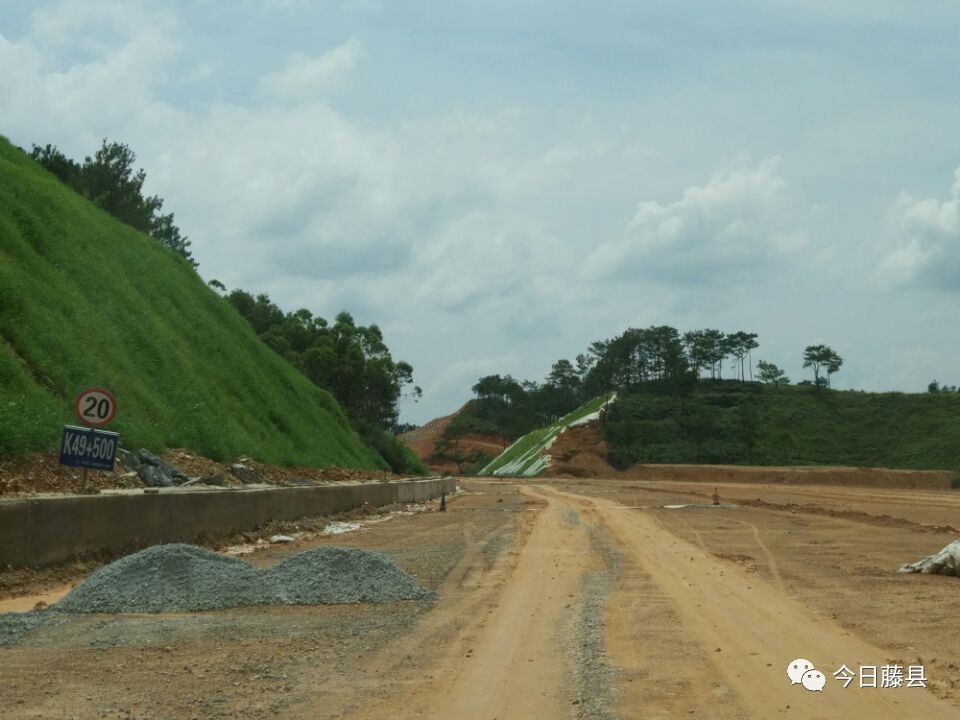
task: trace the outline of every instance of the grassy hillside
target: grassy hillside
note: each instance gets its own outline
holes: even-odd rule
[[[242,453],[272,463],[383,467],[381,457],[358,440],[336,402],[263,344],[230,304],[208,288],[181,257],[108,216],[33,163],[29,158],[0,137],[0,456],[55,448],[63,422],[72,422],[71,400],[86,385],[104,385],[118,397],[119,413],[111,428],[121,433],[124,445],[152,449],[183,445],[221,461]]]
[[[609,399],[610,395],[604,395],[586,403],[549,426],[534,430],[520,438],[481,470],[478,474],[487,475],[534,476],[540,473],[546,466],[549,447],[553,440],[568,426],[598,412]]]
[[[818,392],[812,386],[782,386],[700,381],[693,395],[682,400],[667,389],[653,384],[621,395],[608,414],[602,430],[610,446],[609,460],[621,468],[637,462],[667,463],[734,463],[764,465],[831,465],[870,466],[911,469],[960,469],[960,395],[881,393],[825,390]]]

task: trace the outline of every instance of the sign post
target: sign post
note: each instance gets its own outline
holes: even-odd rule
[[[86,427],[68,425],[64,427],[60,445],[60,465],[83,468],[82,492],[87,493],[87,477],[89,469],[108,471],[113,470],[119,443],[119,434],[98,428],[114,420],[117,408],[116,398],[107,389],[95,387],[85,390],[79,394],[74,404],[75,415]]]

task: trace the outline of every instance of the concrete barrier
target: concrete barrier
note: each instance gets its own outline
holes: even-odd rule
[[[422,502],[456,490],[456,481],[452,478],[334,486],[230,489],[226,490],[177,490],[155,494],[130,493],[0,500],[0,565],[21,566],[42,566],[90,553],[114,552],[165,542],[195,542],[203,533],[226,534],[252,530],[268,522],[326,515],[357,508],[365,503],[377,507],[394,503]]]

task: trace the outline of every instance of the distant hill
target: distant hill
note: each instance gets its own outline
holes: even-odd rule
[[[93,384],[110,388],[118,398],[119,414],[110,428],[121,433],[124,446],[157,449],[185,446],[219,461],[245,454],[270,463],[371,468],[386,467],[381,457],[357,438],[336,401],[264,345],[230,304],[209,288],[184,259],[108,215],[58,181],[4,139],[0,138],[0,457],[55,448],[63,422],[72,422],[71,402],[78,390]]]
[[[397,436],[403,442],[422,460],[426,460],[435,454],[437,444],[442,438],[447,427],[464,409],[466,404],[450,415],[436,418],[421,426]]]
[[[476,421],[474,413],[474,401],[468,401],[454,413],[433,420],[420,427],[397,436],[433,471],[442,474],[457,474],[470,471],[487,462],[498,454],[509,444],[507,439],[485,425]]]
[[[615,467],[624,468],[636,463],[695,463],[763,465],[829,465],[902,469],[960,469],[960,393],[936,394],[875,393],[818,389],[810,385],[775,386],[749,382],[701,380],[691,394],[681,397],[668,386],[650,382],[621,393],[605,419],[601,432],[608,445],[608,459]]]
[[[680,395],[671,383],[643,383],[619,392],[601,419],[590,420],[590,427],[561,435],[569,425],[594,414],[604,398],[595,399],[555,423],[526,434],[478,472],[484,474],[537,476],[548,469],[552,455],[559,463],[554,470],[562,471],[571,454],[580,456],[581,470],[602,476],[604,465],[621,471],[638,464],[673,464],[887,468],[894,470],[960,470],[960,394],[934,394],[874,393],[817,389],[810,385],[778,386],[730,381],[701,380],[690,392]]]

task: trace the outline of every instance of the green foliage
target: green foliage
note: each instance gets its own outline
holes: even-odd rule
[[[391,471],[400,474],[406,473],[420,475],[429,474],[429,470],[416,454],[395,436],[375,424],[368,421],[355,421],[355,425],[363,442],[378,452],[381,457],[385,460]]]
[[[161,214],[163,200],[156,196],[145,197],[142,191],[146,176],[144,169],[134,170],[136,155],[126,144],[104,141],[92,158],[87,156],[82,164],[67,157],[57,148],[49,144],[43,147],[33,145],[31,158],[59,178],[66,185],[90,200],[119,221],[158,240],[161,244],[182,256],[195,268],[197,267],[189,248],[191,244],[175,224],[173,213]]]
[[[393,429],[397,427],[398,405],[405,388],[412,386],[412,367],[406,362],[393,360],[378,325],[358,326],[348,312],[338,314],[333,325],[305,308],[285,314],[265,293],[254,296],[242,290],[235,290],[226,297],[270,348],[300,370],[318,386],[328,390],[337,398],[352,420]],[[418,398],[422,392],[414,385],[411,391]]]
[[[395,438],[386,429],[399,433],[398,405],[405,389],[413,385],[411,365],[403,361],[394,361],[378,326],[357,326],[349,313],[340,312],[332,325],[306,308],[286,313],[265,294],[254,296],[242,290],[235,290],[226,297],[266,344],[319,387],[331,392],[340,403],[365,442],[380,453],[394,472],[423,474],[427,468]],[[421,388],[413,386],[410,392],[415,398],[420,396]],[[222,288],[222,284],[211,281],[210,286]]]
[[[804,351],[803,358],[803,368],[811,367],[814,372],[814,384],[817,388],[830,387],[830,377],[839,370],[843,364],[843,359],[828,346],[819,344],[807,346]],[[825,370],[827,374],[825,378],[820,375],[820,370]]]
[[[869,393],[854,391],[816,390],[812,384],[782,387],[703,380],[690,397],[682,398],[655,385],[641,386],[620,394],[608,412],[602,429],[609,444],[609,461],[620,469],[635,463],[709,463],[773,465],[832,465],[960,469],[960,397],[956,394]]]
[[[498,427],[507,437],[517,438],[537,427],[549,425],[590,398],[617,390],[655,382],[682,396],[691,393],[701,373],[709,372],[711,378],[721,378],[724,361],[731,356],[736,360],[741,382],[753,377],[751,352],[759,346],[756,334],[740,331],[728,335],[716,329],[696,330],[682,334],[675,328],[661,324],[644,329],[630,328],[614,338],[592,342],[587,352],[577,356],[574,364],[564,358],[556,362],[542,384],[529,381],[519,382],[510,376],[492,375],[481,378],[472,389],[476,396],[477,415]]]
[[[453,418],[444,430],[443,435],[447,440],[469,434],[492,435],[504,435],[502,428],[494,422],[480,417],[480,411],[477,401],[472,400]]]
[[[775,385],[788,385],[790,382],[783,370],[773,363],[766,362],[760,359],[757,364],[758,370],[758,379],[762,382]]]
[[[157,450],[183,445],[220,461],[245,453],[268,463],[383,468],[382,459],[362,444],[335,400],[264,346],[232,306],[203,283],[188,262],[104,212],[42,170],[29,157],[0,138],[0,428],[0,456],[55,448],[64,422],[72,422],[71,401],[85,385],[103,385],[114,391],[120,403],[117,419],[110,427],[120,432],[125,446]]]
[[[464,470],[463,474],[470,475],[478,475],[495,457],[483,452],[477,452],[473,458],[472,464]]]

